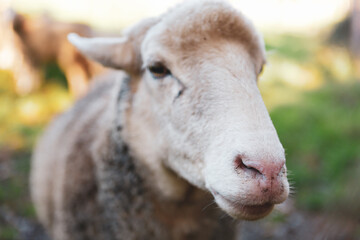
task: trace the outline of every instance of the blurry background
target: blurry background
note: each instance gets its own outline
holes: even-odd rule
[[[259,81],[259,86],[274,123],[287,154],[287,163],[293,188],[291,198],[265,219],[258,222],[242,222],[240,239],[360,239],[360,37],[360,0],[231,0],[232,4],[245,13],[263,33],[268,53],[268,63]],[[159,15],[179,0],[136,0],[132,1],[118,0],[0,0],[0,239],[47,239],[36,220],[34,210],[29,198],[28,181],[31,151],[38,136],[53,116],[69,107],[75,99],[85,93],[90,78],[104,71],[101,67],[85,59],[68,44],[65,37],[68,32],[77,32],[83,36],[119,35],[122,29],[145,17]]]

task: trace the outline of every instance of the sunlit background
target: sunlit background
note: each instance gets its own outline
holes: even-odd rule
[[[251,19],[263,34],[266,43],[268,63],[259,81],[259,86],[274,123],[287,154],[287,163],[294,190],[290,199],[264,220],[257,222],[245,222],[241,224],[241,233],[239,239],[360,239],[360,68],[360,0],[231,0],[232,4]],[[36,220],[28,189],[28,176],[31,152],[36,139],[53,116],[69,107],[76,98],[85,93],[90,78],[106,70],[91,62],[85,64],[76,62],[76,52],[66,41],[65,35],[71,30],[89,36],[121,34],[121,30],[143,18],[159,15],[181,1],[175,0],[135,0],[131,1],[113,0],[0,0],[0,216],[0,239],[47,239]],[[79,22],[83,25],[72,25]]]
[[[97,28],[103,29],[118,30],[136,22],[140,19],[161,14],[181,1],[177,0],[154,0],[150,1],[144,0],[129,1],[109,0],[102,1],[96,0],[76,0],[78,1],[66,0],[61,1],[55,0],[14,0],[11,4],[14,8],[22,12],[33,14],[39,14],[46,12],[59,20],[68,21],[85,22]],[[254,21],[257,26],[266,31],[302,33],[307,34],[315,34],[314,30],[319,30],[342,19],[348,12],[351,6],[351,0],[261,0],[251,1],[229,0],[233,5],[242,11],[250,18]]]

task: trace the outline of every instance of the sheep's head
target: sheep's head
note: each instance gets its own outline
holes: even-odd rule
[[[123,69],[132,77],[133,91],[127,118],[126,136],[135,155],[144,162],[154,175],[154,180],[165,196],[178,197],[184,192],[184,182],[177,175],[194,185],[211,192],[219,206],[230,215],[236,218],[257,219],[267,215],[272,209],[274,205],[282,202],[287,198],[289,190],[286,172],[284,151],[261,97],[257,85],[257,77],[265,61],[263,42],[250,23],[238,12],[223,2],[217,1],[188,2],[178,6],[159,18],[144,21],[127,31],[122,39],[87,39],[71,36],[70,39],[83,53],[107,66]]]

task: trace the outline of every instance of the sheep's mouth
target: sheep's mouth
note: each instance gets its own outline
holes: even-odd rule
[[[262,218],[266,216],[273,210],[274,206],[274,204],[269,202],[262,204],[257,204],[253,205],[247,204],[243,204],[237,201],[233,201],[228,199],[217,192],[214,193],[212,192],[218,205],[228,214],[234,218],[238,219],[251,220],[256,220]]]
[[[248,220],[254,220],[267,216],[272,210],[274,206],[273,204],[267,203],[266,204],[260,205],[243,205],[238,208],[239,211],[240,209],[241,215],[242,217]]]

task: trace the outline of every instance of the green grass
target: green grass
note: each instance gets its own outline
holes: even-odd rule
[[[16,229],[10,226],[0,226],[0,239],[3,240],[8,240],[17,239],[17,236],[18,234]]]
[[[288,168],[292,173],[290,177],[294,181],[295,193],[295,198],[300,207],[310,210],[331,210],[335,208],[341,211],[346,211],[348,204],[352,204],[353,208],[360,209],[360,192],[356,193],[353,199],[346,199],[356,187],[352,182],[360,182],[359,166],[360,160],[360,83],[347,84],[349,85],[330,84],[319,90],[305,94],[302,101],[288,106],[279,107],[270,113],[280,138],[286,150]]]
[[[32,205],[30,200],[29,187],[29,181],[30,159],[30,152],[19,152],[12,155],[8,161],[10,161],[10,167],[11,175],[7,178],[0,181],[0,203],[14,210],[17,215],[28,217],[34,217],[35,213]]]
[[[68,89],[68,83],[66,79],[65,75],[57,64],[53,62],[51,62],[49,63],[44,65],[42,70],[44,73],[44,77],[45,81],[52,82],[56,83],[65,88]]]
[[[312,60],[315,51],[320,42],[313,40],[315,39],[303,37],[288,35],[273,35],[267,36],[266,34],[265,38],[266,42],[266,49],[270,55],[273,53],[277,55],[280,58],[293,61],[300,63],[308,62]]]

